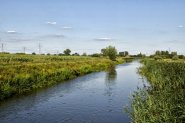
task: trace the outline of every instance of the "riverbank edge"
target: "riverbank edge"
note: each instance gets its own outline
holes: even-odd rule
[[[112,61],[110,60],[109,62],[97,63],[97,65],[96,66],[89,64],[88,65],[86,64],[83,66],[73,69],[63,69],[63,71],[60,71],[60,72],[56,70],[52,75],[44,76],[34,76],[38,78],[36,79],[29,77],[23,78],[18,80],[20,84],[22,82],[30,84],[28,85],[30,86],[25,86],[25,88],[20,87],[20,89],[16,89],[16,90],[8,88],[7,89],[5,88],[3,93],[2,88],[0,91],[2,91],[0,97],[0,101],[3,101],[10,98],[14,96],[19,96],[24,94],[29,93],[33,91],[38,89],[47,88],[59,83],[61,83],[65,81],[74,79],[78,77],[82,76],[95,72],[106,71],[111,68],[115,67],[116,65],[125,63],[126,61],[123,59],[117,59],[116,61]]]
[[[140,62],[144,65],[138,70],[139,74],[147,79],[150,86],[142,88],[140,88],[132,95],[131,104],[131,109],[129,112],[131,116],[131,121],[132,123],[136,123],[143,122],[141,123],[156,122],[184,122],[185,118],[184,113],[185,115],[185,107],[184,103],[185,97],[184,83],[185,79],[185,66],[184,62],[175,61],[171,62],[163,61],[158,61],[151,59],[145,59]]]

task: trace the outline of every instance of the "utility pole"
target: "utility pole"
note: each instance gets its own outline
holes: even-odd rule
[[[4,52],[4,45],[3,42],[1,48],[2,52]]]
[[[39,54],[41,54],[41,46],[39,42]]]
[[[171,52],[171,48],[169,48],[169,54]]]
[[[26,53],[26,47],[23,47],[23,53]]]

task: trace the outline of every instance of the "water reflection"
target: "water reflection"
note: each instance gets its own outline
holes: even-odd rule
[[[109,96],[109,97],[113,95],[113,88],[116,84],[117,76],[117,72],[115,68],[115,66],[111,66],[113,67],[109,68],[108,72],[106,74],[106,78],[105,83],[106,87],[107,87],[105,91],[105,95]]]
[[[112,82],[111,83],[116,81],[117,76],[117,72],[115,66],[112,66],[112,67],[108,69],[108,71],[106,75],[106,80],[108,80],[108,82]]]

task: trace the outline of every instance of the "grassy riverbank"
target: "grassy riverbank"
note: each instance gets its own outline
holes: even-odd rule
[[[27,92],[32,90],[35,89],[44,87],[49,86],[62,81],[72,79],[79,76],[93,72],[105,70],[112,65],[123,62],[123,60],[118,60],[117,62],[113,62],[106,58],[95,58],[91,57],[73,56],[54,56],[32,55],[26,55],[6,54],[0,54],[0,100],[2,100],[16,94],[19,94]]]
[[[131,105],[132,109],[131,113],[132,117],[132,122],[137,123],[181,123],[185,122],[185,65],[184,61],[176,60],[177,61],[171,60],[144,60],[143,62],[144,66],[140,69],[140,73],[145,76],[150,83],[150,87],[146,87],[137,91],[133,96],[132,104]]]

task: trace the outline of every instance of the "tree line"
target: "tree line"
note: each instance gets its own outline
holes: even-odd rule
[[[155,60],[159,59],[168,58],[175,60],[180,59],[184,59],[185,57],[184,55],[177,55],[179,54],[175,51],[170,52],[168,51],[162,51],[158,50],[154,53],[156,54],[150,55],[151,58],[157,59]]]

